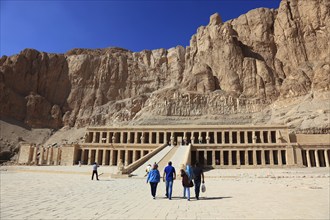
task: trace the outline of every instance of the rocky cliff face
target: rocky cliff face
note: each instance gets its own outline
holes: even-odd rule
[[[187,48],[181,47],[148,51],[134,52],[119,48],[111,48],[95,50],[74,49],[64,54],[49,54],[30,49],[23,50],[20,54],[9,57],[3,56],[0,61],[0,110],[3,118],[13,118],[33,127],[45,127],[58,129],[64,126],[73,127],[81,127],[93,125],[131,124],[194,123],[221,123],[225,124],[258,123],[286,123],[297,129],[329,128],[329,106],[325,103],[329,102],[330,78],[330,2],[326,0],[283,0],[278,10],[262,8],[253,10],[232,20],[223,23],[219,14],[212,15],[208,25],[198,28],[197,33],[193,35]],[[318,115],[307,124],[292,118],[298,111],[295,106],[304,106],[305,111],[300,111],[300,118],[313,114]],[[319,103],[318,109],[314,109],[302,103],[313,101]]]

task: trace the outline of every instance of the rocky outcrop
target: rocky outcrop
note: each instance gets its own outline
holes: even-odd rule
[[[15,119],[23,122],[32,127],[46,127],[58,129],[64,126],[73,127],[82,127],[90,125],[98,125],[148,123],[168,123],[160,117],[176,117],[175,122],[194,123],[200,119],[208,118],[215,123],[286,123],[279,120],[285,116],[276,116],[281,107],[296,97],[330,92],[330,76],[329,44],[330,28],[330,2],[325,0],[283,0],[278,10],[259,8],[224,23],[219,14],[211,15],[209,25],[200,27],[191,38],[189,46],[185,48],[180,46],[169,49],[147,50],[139,52],[134,52],[119,48],[110,48],[94,50],[82,49],[74,49],[64,54],[50,54],[30,49],[23,50],[20,54],[9,57],[3,56],[0,61],[0,108],[2,117]],[[329,113],[327,105],[323,105],[318,110],[323,117]],[[324,121],[310,126],[320,128],[328,126],[329,121]],[[292,127],[306,129],[306,123],[292,123]],[[326,103],[329,99],[319,99]]]

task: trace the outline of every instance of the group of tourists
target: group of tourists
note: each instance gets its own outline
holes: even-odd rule
[[[186,169],[182,168],[180,171],[180,175],[182,178],[183,193],[183,197],[190,201],[190,188],[195,186],[195,196],[198,201],[200,192],[201,184],[204,184],[204,176],[203,169],[200,167],[198,161],[193,168],[189,165],[186,165]],[[149,163],[146,169],[147,174],[147,178],[146,182],[150,184],[152,196],[154,200],[156,197],[157,186],[160,181],[161,176],[158,168],[158,164],[154,163],[152,167]],[[172,198],[172,193],[173,183],[176,178],[176,173],[175,169],[172,165],[172,161],[169,161],[167,166],[165,167],[163,177],[163,181],[166,185],[166,196],[170,201]],[[99,180],[98,175],[99,177],[97,170],[99,166],[95,161],[92,167],[93,170],[91,180],[93,180],[95,175],[97,180]]]
[[[192,168],[190,165],[186,165],[186,169],[182,168],[180,171],[180,176],[182,177],[183,193],[183,197],[190,201],[190,188],[195,186],[195,196],[198,201],[201,187],[201,183],[204,184],[204,178],[203,169],[200,167],[198,162],[196,162],[195,167]],[[163,176],[163,180],[166,184],[166,196],[170,201],[172,198],[172,193],[173,183],[176,178],[176,173],[175,169],[172,165],[172,161],[168,161],[168,166],[165,167]],[[147,175],[146,183],[150,183],[152,197],[155,199],[156,195],[157,186],[160,181],[160,173],[158,169],[158,165],[155,163],[149,171]]]

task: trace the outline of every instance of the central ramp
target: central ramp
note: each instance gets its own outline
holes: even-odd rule
[[[140,177],[144,177],[146,174],[146,168],[148,164],[149,164],[153,165],[155,162],[159,165],[162,160],[168,156],[166,155],[170,155],[175,154],[172,152],[175,152],[177,148],[170,146],[168,146],[166,147],[158,153],[143,164],[139,167],[133,172],[132,171],[132,176]],[[162,172],[162,170],[159,171]],[[159,168],[160,170],[160,165]]]
[[[180,169],[189,162],[190,157],[191,145],[182,145],[178,146],[168,146],[166,147],[139,167],[132,173],[133,178],[134,177],[145,177],[146,175],[146,169],[148,164],[154,165],[155,161],[158,165],[158,168],[161,176],[163,176],[164,170],[164,169],[168,164],[169,160],[170,161],[172,162],[172,166],[175,168],[177,176],[181,175],[180,174]]]
[[[180,169],[188,163],[189,163],[190,152],[191,150],[191,145],[180,145],[182,146],[178,146],[178,148],[174,155],[172,157],[169,161],[173,162],[172,163],[172,165],[175,169],[177,177],[178,176],[180,176]],[[163,173],[164,169],[164,167],[162,171]],[[168,162],[167,160],[166,164],[167,166],[167,162]],[[185,170],[185,167],[184,168]]]

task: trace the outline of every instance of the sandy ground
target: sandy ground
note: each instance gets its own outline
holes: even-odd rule
[[[164,197],[165,191],[165,186],[163,182],[158,185],[157,196],[154,201],[150,194],[150,188],[142,178],[130,178],[120,179],[111,178],[109,174],[116,171],[116,167],[99,167],[99,173],[104,173],[100,177],[100,181],[90,180],[91,166],[75,166],[69,167],[55,166],[49,167],[1,166],[1,183],[0,220],[15,219],[329,219],[330,213],[329,190],[330,172],[329,168],[275,169],[238,169],[212,170],[205,173],[207,191],[201,194],[201,200],[195,200],[193,189],[191,190],[192,200],[188,201],[182,197],[183,191],[180,180],[175,181],[173,188],[173,200],[169,200]]]

